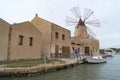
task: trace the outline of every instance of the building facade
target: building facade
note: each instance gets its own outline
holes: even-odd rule
[[[99,40],[98,40],[93,37],[89,37],[84,27],[82,31],[79,35],[80,30],[81,32],[81,27],[79,30],[76,28],[77,29],[75,33],[76,35],[73,37],[71,37],[71,31],[60,26],[48,21],[41,18],[36,15],[31,22],[28,21],[11,25],[5,21],[1,19],[0,20],[0,60],[5,60],[24,59],[33,59],[40,58],[44,56],[48,57],[49,58],[55,58],[70,57],[70,56],[76,48],[77,49],[79,53],[83,53],[87,55],[92,55],[96,53],[99,53]]]
[[[80,52],[82,55],[84,53],[86,55],[93,55],[97,53],[99,53],[99,41],[98,40],[94,38],[89,38],[91,37],[87,38],[73,37],[71,39],[71,51],[72,53],[74,49],[77,49],[79,53]]]
[[[55,25],[57,24],[52,23],[52,24],[51,28],[52,27],[51,31],[52,29],[51,38],[51,56],[52,54],[55,55],[56,58],[61,56],[62,57],[69,57],[70,55],[70,48],[71,36],[70,38],[71,34],[70,31],[66,29],[61,27],[62,26]]]
[[[10,24],[2,19],[0,17],[0,60],[7,60],[8,51],[9,37],[9,32]]]
[[[93,38],[86,38],[88,39],[84,39],[82,40],[84,44],[84,53],[87,55],[92,55],[100,53],[99,52],[99,41],[97,39]]]
[[[49,58],[55,57],[57,58],[61,56],[64,57],[68,57],[70,53],[70,35],[71,35],[69,30],[68,30],[64,28],[62,28],[62,27],[50,22],[43,19],[42,19],[36,15],[35,17],[31,22],[35,25],[37,29],[41,31],[42,35],[42,54],[43,56],[47,56]],[[60,54],[61,53],[63,54]]]
[[[32,59],[41,58],[41,32],[37,30],[33,24],[30,22],[29,21],[25,22],[16,24],[13,24],[10,30],[10,43],[8,53],[8,57],[10,60],[19,59]]]

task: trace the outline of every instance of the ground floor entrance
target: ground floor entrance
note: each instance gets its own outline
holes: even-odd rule
[[[70,47],[68,46],[62,46],[61,52],[61,56],[59,52],[61,51],[60,50],[59,47],[60,49],[59,45],[55,45],[55,58],[59,58],[60,56],[63,57],[70,57]]]
[[[58,58],[59,56],[59,45],[56,45],[55,48],[55,58]]]
[[[70,57],[70,47],[68,46],[62,46],[62,53],[63,57]]]
[[[90,53],[90,49],[87,45],[84,50],[85,50],[85,55],[89,55]]]

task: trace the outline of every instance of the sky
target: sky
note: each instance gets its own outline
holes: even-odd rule
[[[49,21],[59,25],[70,30],[72,35],[73,35],[75,26],[66,26],[65,23],[66,16],[68,16],[73,17],[70,11],[70,9],[74,7],[75,6],[79,6],[82,14],[85,8],[87,8],[91,9],[94,13],[96,18],[99,19],[100,23],[101,23],[101,27],[90,26],[90,27],[95,34],[96,34],[96,38],[99,40],[100,44],[100,48],[112,48],[110,47],[120,48],[120,14],[120,4],[119,6],[120,0],[0,0],[0,18],[4,19],[6,21],[11,24],[16,23],[18,23],[26,21],[30,21],[34,18],[36,13],[38,14],[38,16]]]

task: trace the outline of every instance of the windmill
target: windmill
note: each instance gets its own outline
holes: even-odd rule
[[[75,18],[70,17],[66,17],[66,26],[75,26],[74,36],[84,38],[88,38],[89,36],[93,36],[94,38],[95,34],[88,26],[92,26],[99,27],[100,25],[100,23],[98,19],[92,17],[93,15],[94,17],[94,15],[93,11],[89,9],[85,9],[82,17],[80,11],[79,7],[73,7],[71,10],[72,13]],[[91,19],[92,18],[94,19]]]

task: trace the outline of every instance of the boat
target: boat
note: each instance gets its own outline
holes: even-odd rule
[[[87,57],[86,57],[85,61],[88,63],[98,64],[101,63],[106,63],[107,61],[99,55],[97,55],[90,57],[91,56]]]
[[[113,57],[114,55],[113,51],[111,50],[107,50],[104,52],[106,57]]]

